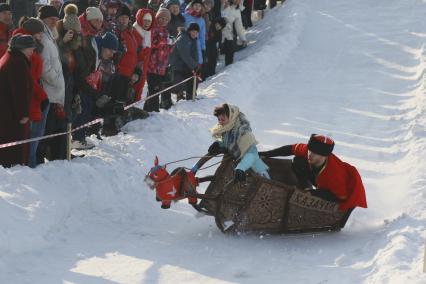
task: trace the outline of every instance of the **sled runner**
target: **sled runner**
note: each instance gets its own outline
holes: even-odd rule
[[[233,174],[236,163],[231,157],[226,155],[213,176],[198,178],[190,171],[180,167],[169,175],[165,167],[159,166],[157,161],[156,166],[151,169],[145,180],[156,192],[157,200],[161,201],[163,209],[170,207],[171,201],[187,198],[196,210],[214,217],[218,228],[223,232],[232,233],[249,232],[272,233],[296,233],[326,231],[339,231],[345,224],[348,215],[344,212],[340,211],[337,203],[324,200],[314,196],[305,188],[306,184],[298,180],[291,169],[291,160],[269,158],[264,160],[270,168],[271,181],[252,172],[248,174],[245,182],[235,184]],[[195,188],[202,182],[210,182],[204,194],[198,193]],[[202,158],[201,164],[205,163],[209,158]]]

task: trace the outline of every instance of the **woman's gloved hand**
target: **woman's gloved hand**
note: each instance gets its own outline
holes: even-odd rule
[[[219,141],[215,141],[215,142],[211,144],[208,150],[208,154],[213,155],[217,155],[222,153],[226,153],[226,149],[222,148]]]
[[[234,184],[241,182],[244,182],[246,179],[246,173],[243,171],[239,169],[236,169],[234,172]]]

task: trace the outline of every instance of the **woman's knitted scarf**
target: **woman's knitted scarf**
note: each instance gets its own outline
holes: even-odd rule
[[[229,123],[223,126],[219,124],[216,125],[212,128],[210,130],[214,138],[222,141],[222,142],[230,154],[231,153],[237,159],[242,157],[245,153],[252,145],[257,143],[251,129],[249,121],[246,118],[244,114],[240,112],[237,106],[230,105],[228,104],[230,110]]]

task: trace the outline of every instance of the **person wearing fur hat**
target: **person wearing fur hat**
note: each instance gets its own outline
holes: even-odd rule
[[[41,85],[40,82],[43,70],[43,61],[41,54],[43,47],[41,41],[44,30],[43,22],[35,18],[22,17],[19,22],[19,28],[14,31],[12,35],[23,34],[32,36],[36,44],[36,48],[30,59],[31,63],[31,73],[33,81],[33,92],[30,103],[29,119],[30,121],[30,138],[33,138],[43,136],[45,132],[45,128],[49,102],[47,94]],[[34,141],[29,144],[29,156],[28,165],[34,168],[37,164],[36,155],[39,141]]]
[[[263,157],[289,156],[294,155],[293,163],[292,167],[301,184],[311,184],[315,186],[316,190],[311,190],[311,194],[329,201],[338,202],[340,210],[347,213],[344,224],[352,211],[356,207],[360,207],[367,208],[365,192],[361,177],[355,167],[341,160],[332,153],[335,144],[333,139],[324,135],[312,134],[307,144],[302,143],[283,146],[276,149],[258,153]]]
[[[137,67],[141,72],[141,77],[138,82],[134,85],[136,101],[139,101],[142,97],[142,92],[146,81],[148,70],[148,66],[151,52],[152,32],[151,32],[154,25],[155,15],[153,11],[149,9],[138,9],[136,16],[136,21],[133,26],[133,33],[136,39],[138,46],[138,52]]]
[[[180,33],[176,42],[175,47],[170,57],[170,65],[172,66],[174,74],[174,83],[178,83],[193,75],[193,73],[199,72],[198,67],[198,62],[197,39],[199,32],[199,27],[195,22],[189,25],[187,30]],[[179,94],[185,89],[186,95],[186,100],[192,100],[193,92],[193,81],[191,80],[185,83],[178,86],[173,91]]]
[[[149,59],[147,80],[148,84],[148,97],[159,92],[165,88],[166,70],[169,64],[169,56],[173,49],[173,42],[169,37],[167,30],[167,25],[171,18],[170,11],[165,8],[160,8],[157,13],[155,18],[157,23],[152,30],[152,36],[150,60]],[[158,96],[156,96],[147,100],[144,105],[144,110],[150,112],[154,111],[159,112],[160,103]],[[161,94],[161,100],[168,104],[171,100],[170,93]]]
[[[208,152],[209,155],[217,155],[223,153],[231,154],[234,159],[239,160],[238,164],[234,171],[234,183],[242,182],[245,181],[247,169],[251,169],[258,174],[269,179],[268,166],[260,159],[256,145],[257,142],[250,126],[250,124],[245,115],[241,112],[237,106],[225,103],[219,106],[214,109],[214,114],[217,118],[218,122],[210,131],[215,139],[217,140],[209,147]],[[191,169],[196,172],[197,169]]]
[[[185,28],[185,19],[180,10],[180,4],[179,0],[168,0],[164,2],[163,1],[162,7],[169,9],[169,10],[171,14],[171,19],[167,27],[170,36],[176,38],[180,32],[182,32]]]
[[[203,53],[205,53],[206,47],[206,30],[205,21],[203,17],[203,5],[202,0],[192,0],[183,15],[185,18],[185,28],[188,28],[191,23],[197,23],[200,29],[197,42],[198,58],[198,62],[200,65],[203,64]]]
[[[8,50],[0,60],[0,119],[2,126],[0,129],[0,144],[28,139],[29,137],[29,119],[30,101],[33,91],[33,80],[31,74],[30,59],[36,47],[33,37],[29,35],[17,34],[12,37],[10,41]],[[18,164],[27,165],[29,144],[23,144],[7,148],[0,149],[0,164],[4,167],[10,167]]]
[[[12,12],[11,8],[9,4],[2,3],[1,5],[0,3],[0,58],[5,54],[8,48],[8,44],[11,34],[11,28],[13,23],[12,20]]]

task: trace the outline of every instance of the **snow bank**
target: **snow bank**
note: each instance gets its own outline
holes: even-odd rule
[[[426,222],[425,163],[422,158],[426,156],[425,45],[424,3],[415,0],[397,1],[323,1],[315,0],[297,1],[287,0],[284,6],[268,12],[267,17],[248,33],[249,47],[237,54],[237,62],[201,85],[200,99],[195,102],[180,101],[170,111],[154,114],[148,119],[129,123],[122,134],[99,141],[91,137],[97,147],[71,162],[59,161],[47,163],[34,170],[19,166],[11,169],[0,168],[0,283],[201,283],[282,283],[426,283],[421,271]],[[192,156],[201,156],[213,140],[207,130],[216,122],[211,113],[214,106],[225,101],[237,104],[251,122],[261,149],[268,149],[286,144],[306,141],[311,133],[324,133],[332,136],[336,142],[335,153],[358,168],[366,185],[369,208],[355,210],[344,230],[336,234],[292,236],[224,236],[216,229],[213,218],[196,218],[194,210],[184,202],[173,204],[171,210],[162,210],[142,180],[158,154],[162,163]],[[197,159],[170,166],[191,166]]]

